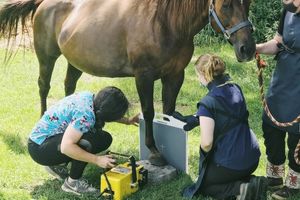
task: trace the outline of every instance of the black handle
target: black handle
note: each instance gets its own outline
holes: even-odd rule
[[[129,158],[131,167],[132,169],[132,175],[131,182],[132,184],[136,183],[137,179],[136,172],[136,161],[134,156],[130,156]]]

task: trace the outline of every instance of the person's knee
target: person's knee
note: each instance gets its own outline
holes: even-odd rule
[[[85,150],[89,152],[92,152],[92,145],[88,140],[84,139],[80,139],[78,145]]]
[[[103,148],[104,150],[109,148],[109,147],[112,143],[113,139],[110,133],[106,132],[107,131],[102,131],[102,138],[104,145],[103,143]]]
[[[78,145],[85,150],[89,152],[94,154],[96,153],[100,153],[100,152],[105,150],[108,149],[112,142],[112,136],[107,132],[102,130],[102,131],[97,133],[93,133],[88,137],[83,138],[79,141]]]

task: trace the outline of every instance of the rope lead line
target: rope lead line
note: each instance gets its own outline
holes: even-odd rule
[[[263,68],[267,67],[266,66],[266,63],[262,60],[261,59],[259,54],[257,52],[256,55],[256,60],[258,71],[258,78],[260,90],[261,99],[263,107],[266,113],[269,118],[276,126],[281,127],[286,127],[294,125],[296,123],[300,122],[300,115],[290,122],[278,122],[271,113],[267,104],[264,93],[263,82],[263,77],[262,72],[263,74]],[[299,154],[300,148],[300,139],[295,149],[294,156],[295,161],[299,166],[300,164]]]

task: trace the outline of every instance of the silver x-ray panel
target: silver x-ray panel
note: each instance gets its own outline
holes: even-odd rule
[[[184,122],[178,120],[171,116],[160,114],[156,114],[153,121],[153,129],[155,142],[157,147],[169,164],[181,171],[188,173],[188,137],[187,132],[183,130]],[[147,160],[150,152],[148,148],[145,145],[145,122],[142,116],[140,118],[139,130],[140,152],[140,160]]]

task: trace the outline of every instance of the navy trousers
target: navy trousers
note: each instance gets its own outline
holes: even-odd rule
[[[263,131],[264,143],[266,147],[266,154],[269,162],[270,162],[275,165],[280,165],[285,163],[286,157],[285,151],[286,145],[286,140],[285,142],[286,135],[288,135],[287,139],[289,167],[293,170],[299,173],[300,173],[300,166],[296,164],[294,157],[294,152],[300,138],[300,134],[299,134],[288,132],[283,131],[264,122],[263,121],[262,127]]]

